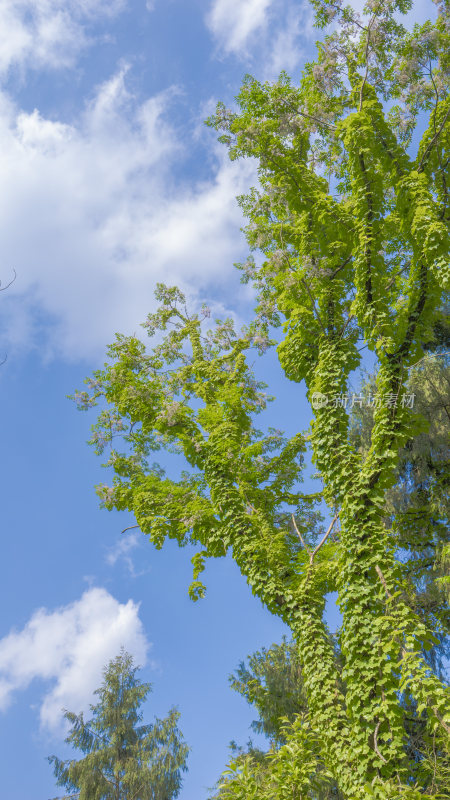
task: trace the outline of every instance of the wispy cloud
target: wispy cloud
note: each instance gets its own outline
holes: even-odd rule
[[[103,588],[90,588],[76,602],[51,612],[43,608],[36,611],[21,631],[13,631],[0,640],[0,710],[5,711],[11,703],[16,692],[27,688],[35,678],[47,681],[40,703],[40,722],[43,727],[53,732],[61,731],[63,707],[77,712],[86,711],[93,700],[93,692],[101,683],[103,669],[110,659],[116,656],[122,646],[135,657],[137,663],[143,666],[150,646],[139,618],[139,605],[130,600],[123,605]]]
[[[71,66],[79,52],[94,41],[91,25],[101,19],[115,17],[124,7],[127,0],[2,0],[0,7],[0,75],[5,76],[11,68],[27,69],[58,68]]]
[[[264,43],[263,76],[265,80],[275,80],[283,70],[291,75],[305,58],[307,50],[311,45],[311,41],[318,36],[313,27],[313,13],[310,3],[296,3],[285,4],[283,12],[278,18],[278,24],[274,26]]]
[[[274,0],[214,0],[211,8],[206,17],[207,24],[222,49],[226,52],[233,52],[237,53],[245,49],[247,43],[252,34],[266,25],[268,17],[268,10]]]
[[[252,73],[264,80],[276,79],[282,70],[291,72],[304,60],[306,52],[315,37],[312,24],[313,12],[309,2],[296,0],[215,0],[206,16],[206,23],[216,43],[219,57],[224,54],[233,56],[250,64]]]
[[[123,562],[126,566],[131,577],[137,577],[149,573],[149,567],[137,571],[132,557],[131,552],[140,546],[144,540],[142,534],[135,531],[131,533],[127,531],[125,537],[123,534],[113,546],[107,549],[105,560],[108,565],[113,567],[119,562]]]
[[[241,215],[234,198],[254,181],[254,167],[251,163],[231,164],[223,147],[216,159],[212,135],[205,143],[205,157],[211,162],[211,178],[202,182],[174,180],[173,175],[186,151],[186,130],[179,135],[167,119],[178,94],[170,89],[139,103],[127,88],[127,69],[125,65],[108,81],[101,85],[76,122],[68,124],[44,118],[38,111],[28,113],[18,110],[6,94],[0,95],[0,139],[2,143],[0,174],[3,194],[9,201],[0,207],[0,276],[5,282],[13,266],[19,275],[14,285],[3,296],[1,340],[4,348],[37,346],[44,355],[58,354],[71,358],[98,356],[117,330],[133,333],[150,310],[156,280],[180,284],[188,291],[204,293],[213,282],[226,283],[232,262],[241,256],[244,246],[239,229]]]
[[[121,558],[129,559],[129,552],[139,546],[140,536],[136,533],[126,535],[126,538],[120,538],[114,546],[107,549],[106,562],[109,566],[114,566]]]

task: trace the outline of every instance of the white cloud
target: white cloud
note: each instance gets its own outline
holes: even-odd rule
[[[271,27],[271,31],[265,43],[263,64],[264,78],[268,80],[275,80],[284,69],[289,75],[293,73],[305,57],[305,45],[318,37],[313,25],[313,9],[309,3],[296,4],[289,4],[284,7],[284,13],[279,15],[278,26]]]
[[[114,567],[121,560],[126,566],[130,575],[134,578],[139,577],[150,572],[148,567],[137,571],[131,554],[131,551],[137,548],[145,541],[141,534],[135,531],[132,533],[126,532],[126,536],[122,535],[113,546],[107,548],[105,560],[109,566]]]
[[[40,724],[52,732],[59,732],[63,723],[61,709],[66,708],[76,712],[88,710],[90,703],[94,702],[93,691],[101,684],[103,667],[117,655],[122,645],[133,655],[138,665],[144,665],[149,645],[143,627],[138,615],[139,605],[130,600],[122,605],[104,589],[92,588],[85,592],[78,601],[52,612],[42,608],[35,612],[22,630],[12,632],[0,640],[0,710],[5,711],[12,702],[13,694],[28,687],[34,679],[42,679],[50,684],[40,701]]]
[[[108,548],[106,556],[106,561],[109,566],[114,566],[118,560],[124,558],[130,569],[132,569],[132,563],[129,555],[130,551],[134,549],[139,545],[141,538],[139,534],[133,533],[134,534],[129,534],[125,537],[122,536],[113,547]]]
[[[274,0],[215,0],[206,18],[207,24],[220,45],[225,51],[238,53],[244,49],[250,36],[259,29],[266,25],[268,10]]]
[[[289,73],[296,69],[305,57],[306,51],[317,37],[317,32],[313,27],[313,10],[308,0],[216,0],[206,17],[206,22],[218,45],[219,54],[233,55],[239,59],[251,63],[252,73],[265,80],[272,80],[277,78],[283,69]]]
[[[190,146],[187,129],[183,130],[184,146],[166,117],[176,95],[175,90],[168,90],[140,103],[127,91],[125,66],[109,81],[102,85],[75,125],[44,118],[36,109],[33,113],[20,112],[6,95],[0,95],[0,181],[3,189],[0,204],[0,277],[6,282],[13,266],[19,275],[14,285],[2,295],[2,348],[13,353],[15,346],[37,346],[43,355],[61,354],[70,358],[98,356],[117,331],[136,332],[152,306],[155,281],[181,284],[186,290],[203,294],[212,284],[226,283],[234,262],[246,248],[238,228],[242,219],[234,197],[254,181],[254,166],[250,162],[230,164],[224,147],[216,159],[211,150],[211,137],[205,145],[205,158],[212,160],[211,179],[200,183],[175,181],[173,174]]]
[[[88,43],[93,41],[90,31],[90,25],[102,18],[110,18],[119,13],[127,0],[2,0],[0,7],[0,74],[5,74],[13,67],[38,69],[43,67],[50,68],[68,67],[72,65],[77,55]]]
[[[291,24],[287,25],[284,29],[280,30],[276,36],[271,53],[268,71],[269,73],[268,78],[277,77],[283,69],[290,74],[299,62],[302,52],[299,46],[300,24],[300,19],[293,19]]]

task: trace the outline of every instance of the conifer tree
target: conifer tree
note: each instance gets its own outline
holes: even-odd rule
[[[182,772],[187,770],[186,763],[188,749],[177,726],[179,713],[173,708],[167,717],[148,724],[141,724],[142,714],[139,709],[151,689],[150,684],[143,683],[136,677],[137,667],[133,666],[133,657],[122,650],[120,654],[108,664],[104,671],[104,680],[100,688],[95,691],[99,699],[97,704],[91,705],[92,719],[85,722],[83,715],[67,711],[64,716],[71,725],[71,729],[65,741],[84,754],[81,759],[64,761],[53,755],[48,760],[53,766],[58,785],[66,787],[69,793],[61,800],[170,800],[177,797],[181,788]]]
[[[409,372],[422,357],[449,282],[449,0],[438,1],[437,18],[407,32],[399,19],[411,6],[410,0],[367,0],[362,16],[338,1],[315,0],[318,26],[333,25],[318,47],[318,59],[305,67],[299,86],[284,74],[274,83],[261,83],[248,75],[231,111],[221,104],[209,123],[218,130],[233,159],[251,157],[259,164],[259,186],[239,201],[249,221],[246,234],[250,247],[262,251],[262,260],[248,259],[242,267],[243,279],[252,281],[259,296],[255,320],[239,337],[230,321],[220,322],[207,334],[204,322],[208,312],[189,314],[180,290],[159,286],[160,310],[146,321],[149,335],[170,330],[149,353],[138,338],[119,336],[109,350],[110,362],[90,380],[89,391],[76,395],[82,408],[106,400],[92,439],[99,452],[123,433],[126,447],[110,451],[115,485],[98,489],[106,507],[132,511],[142,531],[160,548],[167,537],[198,545],[191,596],[195,599],[205,594],[199,577],[206,558],[231,554],[257,597],[290,627],[299,652],[309,709],[284,727],[285,744],[268,754],[263,764],[251,757],[231,765],[223,796],[235,800],[301,800],[317,796],[317,777],[333,779],[346,800],[416,800],[440,796],[432,773],[409,751],[408,710],[412,703],[423,720],[423,739],[435,758],[444,752],[450,730],[448,689],[423,654],[436,643],[441,620],[418,613],[409,599],[415,587],[397,549],[396,533],[385,521],[386,494],[395,483],[400,449],[428,423],[412,409],[407,390]],[[270,346],[271,327],[284,325],[277,351],[282,370],[291,381],[305,384],[314,417],[309,431],[285,439],[277,430],[259,431],[254,420],[268,400],[246,361],[247,350]],[[351,442],[347,403],[351,378],[366,346],[378,364],[369,447],[361,451]],[[185,456],[188,469],[177,479],[168,477],[149,457],[162,446]],[[323,620],[326,593],[336,590],[343,619],[337,651]],[[300,492],[302,458],[309,447],[323,487],[314,497]],[[326,503],[332,522],[322,538],[306,535],[318,500]]]
[[[257,718],[251,723],[251,730],[268,738],[273,753],[288,742],[288,726],[292,725],[297,717],[306,714],[308,707],[298,648],[294,640],[288,641],[284,636],[280,644],[274,644],[269,648],[264,647],[249,656],[230,677],[231,688],[245,698],[257,714]],[[335,781],[328,775],[317,752],[314,800],[344,800]],[[233,741],[229,744],[233,760],[236,765],[249,759],[259,763],[259,769],[270,769],[270,763],[266,757],[266,750],[256,746],[250,737],[245,747]],[[228,787],[223,775],[217,783],[210,800],[220,800],[227,795]]]

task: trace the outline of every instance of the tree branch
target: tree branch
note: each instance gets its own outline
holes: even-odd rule
[[[310,555],[310,565],[312,565],[315,556],[324,544],[330,534],[335,523],[338,518],[338,513],[337,511],[326,533],[320,542],[313,551]]]
[[[297,111],[298,114],[304,117],[312,120],[333,130],[336,130],[336,126],[331,123],[329,123],[314,116],[298,110]]]
[[[377,738],[379,729],[381,724],[381,721],[379,720],[374,731],[373,739],[374,743],[374,749],[377,754],[381,760],[385,763],[387,763],[387,761],[382,755],[379,750]]]
[[[350,253],[350,254],[346,260],[340,265],[336,268],[330,277],[330,280],[333,280],[336,275],[349,263],[352,258],[353,253]]]
[[[427,146],[419,164],[417,171],[420,173],[423,169],[425,165],[424,162],[426,158],[428,158],[432,148],[439,137],[441,133],[444,128],[448,118],[450,114],[450,108],[449,108],[440,126],[431,140]]]
[[[379,566],[377,565],[376,564],[375,568],[380,580],[384,587],[387,595],[390,599],[392,599],[392,595],[389,590],[387,584],[387,583],[381,570]]]
[[[308,553],[311,557],[311,552],[309,548],[306,544],[303,538],[301,533],[298,528],[295,521],[294,515],[292,514],[291,516],[294,527],[297,533],[304,548]]]
[[[316,302],[313,296],[309,286],[306,280],[302,277],[301,282],[306,290],[310,299],[312,306],[313,313],[316,317],[324,334],[326,334],[326,330],[321,318],[320,314],[316,306]],[[282,245],[285,250],[285,257],[289,266],[292,266],[287,251],[283,236],[283,227],[281,224],[280,229],[280,237]]]
[[[368,179],[367,174],[364,157],[361,152],[359,155],[359,161],[364,180],[367,206],[367,223],[371,233],[369,239],[372,243],[373,231],[373,226],[374,216],[372,195],[370,189],[370,183]],[[373,310],[373,290],[371,270],[372,248],[367,242],[367,238],[366,237],[365,250],[366,276],[365,283],[366,301],[368,306]]]
[[[140,528],[140,525],[136,524],[137,525],[134,525],[127,527],[121,531],[122,534],[128,531],[133,529]]]
[[[1,280],[0,283],[0,291],[4,291],[8,289],[15,281],[17,277],[17,274],[15,269],[13,267],[14,276],[12,279],[6,286],[2,287],[1,286]]]
[[[360,89],[359,112],[361,112],[363,103],[363,91],[367,80],[368,72],[368,55],[370,40],[370,30],[372,23],[375,19],[375,15],[373,15],[369,23],[367,30],[367,37],[365,49],[365,74]]]

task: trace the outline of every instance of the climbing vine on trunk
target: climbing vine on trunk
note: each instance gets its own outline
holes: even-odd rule
[[[441,753],[449,732],[448,693],[422,654],[434,644],[436,631],[407,602],[412,589],[384,514],[384,497],[395,480],[399,449],[427,423],[415,413],[407,387],[410,368],[422,358],[448,283],[449,6],[446,0],[438,6],[436,19],[407,32],[398,21],[410,8],[409,0],[368,0],[362,16],[338,2],[315,2],[317,24],[332,29],[318,45],[317,62],[305,66],[299,87],[284,74],[274,83],[261,83],[247,76],[232,111],[220,104],[208,124],[218,130],[233,159],[252,157],[259,165],[259,185],[239,201],[249,222],[246,232],[249,245],[264,255],[241,265],[244,281],[252,281],[259,296],[255,320],[240,336],[228,320],[206,331],[207,310],[189,315],[179,289],[158,286],[160,309],[145,322],[149,335],[158,334],[158,342],[150,352],[137,338],[119,336],[109,350],[110,362],[89,381],[89,390],[76,395],[82,408],[106,399],[92,438],[99,452],[118,435],[126,441],[125,451],[110,450],[115,485],[98,489],[106,507],[132,510],[141,529],[160,548],[167,537],[199,545],[190,592],[194,600],[205,593],[199,577],[206,559],[231,553],[253,591],[271,611],[287,622],[298,647],[308,708],[283,730],[284,743],[261,764],[248,759],[231,764],[222,795],[237,800],[295,800],[315,796],[316,767],[334,779],[347,800],[371,797],[390,799],[441,796],[431,780],[426,796],[417,776],[419,767],[407,756],[405,708],[412,705]],[[278,347],[279,363],[290,381],[305,382],[314,417],[309,434],[283,438],[278,431],[259,432],[253,421],[268,400],[247,363],[248,349],[270,347],[271,326],[284,326]],[[364,453],[356,451],[349,435],[349,380],[367,346],[378,363],[370,441]],[[325,594],[336,590],[343,620],[339,638],[339,660],[323,620]],[[161,447],[184,456],[189,468],[177,479],[168,477],[149,457]],[[309,446],[324,489],[315,496],[299,492],[303,454]],[[333,522],[321,538],[317,536],[314,502],[325,500]]]

